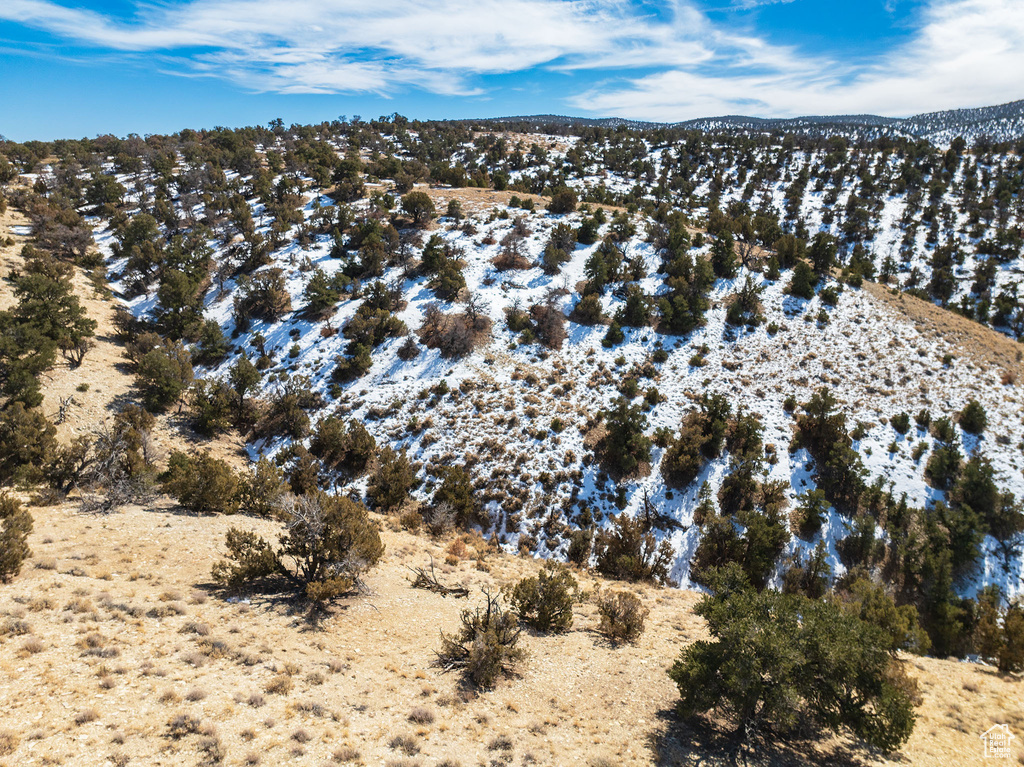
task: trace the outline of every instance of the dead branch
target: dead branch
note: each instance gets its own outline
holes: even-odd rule
[[[457,598],[467,598],[469,594],[468,589],[463,587],[452,587],[446,586],[440,582],[436,575],[432,556],[431,558],[429,575],[424,568],[409,568],[416,576],[411,582],[413,588],[421,588],[441,595],[442,597],[453,596]]]

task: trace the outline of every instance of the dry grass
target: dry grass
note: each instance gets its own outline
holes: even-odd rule
[[[419,706],[412,709],[408,716],[408,720],[416,724],[424,725],[433,723],[435,719],[434,713],[426,707]]]
[[[531,656],[519,676],[482,695],[460,687],[459,679],[431,667],[439,628],[451,633],[466,602],[409,588],[406,566],[443,561],[454,539],[435,540],[385,528],[386,562],[367,577],[372,596],[349,600],[315,631],[303,618],[272,602],[254,599],[247,614],[215,592],[202,604],[188,598],[218,556],[225,531],[241,523],[268,536],[275,530],[273,522],[183,515],[162,499],[147,508],[128,507],[105,528],[67,506],[35,508],[36,528],[31,541],[61,562],[94,554],[98,565],[129,555],[146,578],[113,567],[110,582],[30,567],[0,594],[0,710],[6,712],[1,727],[16,738],[0,740],[3,766],[60,759],[64,765],[112,762],[114,724],[124,740],[115,747],[133,763],[191,767],[199,763],[324,765],[420,762],[424,765],[461,764],[600,764],[601,757],[620,767],[693,762],[693,752],[675,753],[680,742],[663,740],[678,692],[664,670],[685,644],[703,636],[702,622],[691,613],[697,594],[668,590],[646,592],[647,627],[637,644],[613,649],[594,638],[600,618],[592,602],[578,607],[574,629],[565,635],[523,638]],[[913,658],[908,671],[920,681],[923,699],[914,736],[899,758],[903,767],[984,764],[976,735],[1003,716],[1013,731],[1024,731],[1024,716],[1013,704],[1020,684],[977,665]],[[534,572],[539,564],[491,550],[486,557],[490,573],[476,569],[477,541],[460,537],[462,555],[444,573],[445,581],[470,587],[472,606],[484,587],[493,589]],[[177,603],[184,594],[189,614],[150,617],[149,607]],[[77,613],[61,609],[74,598],[91,598],[98,622]],[[110,724],[103,751],[76,736]],[[248,666],[236,652],[213,658],[218,635],[254,661]],[[46,651],[20,658],[22,643],[31,637],[45,645]],[[15,722],[29,722],[45,736],[32,742]],[[52,608],[30,611],[29,602],[49,595]],[[89,711],[101,718],[75,727],[76,713]],[[119,648],[117,661],[85,653]],[[602,582],[583,574],[584,587],[593,593]],[[188,557],[173,556],[184,540],[189,542]],[[204,659],[201,666],[183,662],[191,652]],[[837,742],[827,739],[819,747],[825,754]],[[99,685],[105,678],[117,682],[109,691]],[[205,726],[216,720],[219,734]]]
[[[361,757],[360,752],[356,749],[349,746],[343,746],[333,751],[332,756],[333,761],[337,763],[348,763],[358,761]]]
[[[74,719],[75,724],[81,726],[96,721],[100,718],[99,714],[95,708],[88,708],[79,712]]]
[[[865,281],[864,288],[875,299],[889,306],[918,325],[930,331],[937,332],[947,341],[954,345],[964,357],[1002,369],[1001,378],[1003,385],[1012,385],[1022,371],[1021,346],[1007,336],[953,312],[904,293],[893,294],[889,287]]]
[[[0,733],[0,756],[7,756],[14,753],[20,743],[20,739],[13,732],[5,731]]]
[[[287,695],[294,688],[294,683],[289,675],[285,674],[279,674],[269,681],[265,687],[265,691],[269,694],[282,695]]]

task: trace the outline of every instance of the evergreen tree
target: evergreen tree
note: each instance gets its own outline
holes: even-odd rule
[[[810,266],[802,260],[796,263],[791,281],[788,287],[788,292],[792,295],[800,298],[809,299],[814,297],[814,289],[817,282],[817,278]]]
[[[610,468],[622,476],[628,475],[634,471],[639,464],[650,460],[651,440],[644,435],[644,431],[647,426],[647,419],[641,406],[632,404],[624,397],[619,397],[611,409],[603,412],[607,431],[602,443],[606,461]]]
[[[384,447],[379,453],[376,471],[372,474],[367,489],[367,496],[374,508],[384,511],[393,511],[400,508],[409,497],[410,492],[416,483],[416,477],[414,469],[407,457],[405,451],[396,451],[389,447]]]
[[[30,513],[24,509],[19,500],[3,492],[0,496],[0,583],[7,583],[20,573],[23,562],[32,554],[28,544],[28,538],[33,528],[33,519]]]
[[[737,275],[737,265],[734,242],[731,232],[725,231],[712,244],[710,260],[715,277],[719,278],[732,279]]]
[[[412,218],[414,225],[418,227],[423,227],[435,216],[435,208],[432,200],[426,192],[418,191],[412,191],[402,197],[401,201],[403,210]]]
[[[136,369],[136,375],[147,409],[158,412],[165,410],[177,403],[193,381],[193,372],[190,352],[179,342],[165,342],[148,352],[139,360]]]
[[[833,236],[825,232],[819,232],[812,239],[808,251],[808,257],[811,262],[815,274],[821,277],[827,277],[832,267],[836,265],[837,250],[837,244]]]
[[[913,684],[905,677],[881,630],[842,610],[832,602],[812,600],[771,590],[755,591],[735,565],[712,574],[710,594],[704,597],[695,610],[706,620],[712,640],[691,643],[668,673],[680,690],[679,713],[687,718],[718,709],[736,723],[737,735],[745,739],[756,733],[769,737],[784,737],[803,723],[834,731],[848,729],[858,738],[887,752],[897,749],[907,741],[914,727]]]

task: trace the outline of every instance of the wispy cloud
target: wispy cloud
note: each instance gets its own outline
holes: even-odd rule
[[[603,81],[565,98],[570,107],[593,113],[665,120],[738,112],[775,115],[872,111],[887,114],[904,114],[955,105],[970,106],[1024,96],[1019,73],[1024,72],[1024,4],[1019,0],[931,0],[910,40],[874,61],[855,65],[774,44],[756,33],[715,24],[689,0],[675,0],[655,7],[614,0],[405,0],[369,4],[363,0],[211,0],[139,5],[131,18],[120,19],[47,0],[3,0],[0,18],[44,30],[60,38],[106,52],[155,53],[169,70],[182,74],[227,78],[250,90],[284,93],[392,93],[407,87],[450,96],[482,96],[481,76],[545,69],[587,74],[588,82]],[[733,8],[748,8],[782,0],[731,0]]]
[[[738,113],[768,116],[792,116],[804,114],[877,113],[897,116],[945,108],[987,105],[1024,97],[1024,5],[1017,0],[940,0],[925,9],[920,25],[910,41],[870,63],[854,66],[833,60],[805,57],[792,50],[779,51],[768,46],[757,49],[758,39],[751,39],[751,66],[739,69],[732,51],[734,40],[723,35],[713,47],[717,53],[708,66],[673,67],[649,76],[604,84],[570,98],[573,107],[601,114],[623,114],[648,119],[672,121],[703,116]]]
[[[0,18],[20,22],[84,44],[121,51],[163,51],[182,54],[182,63],[198,72],[228,77],[256,89],[283,91],[383,91],[395,85],[412,85],[441,93],[460,94],[477,92],[466,80],[475,75],[517,72],[544,65],[566,70],[688,64],[710,56],[694,33],[704,20],[687,5],[671,6],[670,20],[652,20],[625,3],[606,0],[437,0],[428,4],[412,0],[368,4],[362,0],[196,0],[185,4],[141,7],[137,18],[129,22],[115,20],[94,12],[68,8],[48,0],[9,0],[0,6]]]
[[[795,0],[733,0],[732,5],[735,8],[742,10],[748,10],[763,6],[782,4],[787,4],[792,2]]]

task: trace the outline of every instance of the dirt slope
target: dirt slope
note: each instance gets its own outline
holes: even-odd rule
[[[699,595],[665,589],[639,589],[651,612],[646,633],[636,646],[612,647],[595,632],[598,620],[591,604],[577,608],[574,629],[560,637],[525,636],[529,657],[519,677],[479,696],[461,691],[458,677],[431,667],[439,630],[453,630],[462,607],[481,603],[480,591],[535,571],[537,562],[489,552],[477,563],[474,544],[434,541],[385,527],[386,557],[367,579],[368,593],[345,603],[316,629],[286,603],[264,598],[234,604],[207,586],[225,531],[234,524],[272,534],[274,524],[238,518],[192,516],[163,501],[108,516],[84,516],[71,505],[35,509],[34,555],[20,578],[0,591],[0,730],[11,735],[0,765],[196,765],[209,758],[216,737],[228,763],[317,765],[352,748],[364,765],[397,764],[404,754],[394,738],[407,735],[419,753],[409,764],[435,765],[450,757],[464,764],[619,765],[694,764],[705,735],[678,726],[670,713],[678,694],[665,672],[684,645],[704,635],[701,621],[690,612]],[[1002,679],[993,669],[965,663],[914,658],[909,661],[924,694],[917,727],[908,747],[892,761],[842,750],[835,741],[800,745],[791,763],[803,763],[808,749],[837,763],[928,765],[986,765],[979,734],[998,721],[1024,733],[1019,682]],[[431,559],[443,566],[443,580],[472,589],[468,603],[411,588],[407,566],[425,566]],[[198,733],[175,738],[170,723],[183,714],[196,718]],[[588,590],[613,585],[581,575]]]

